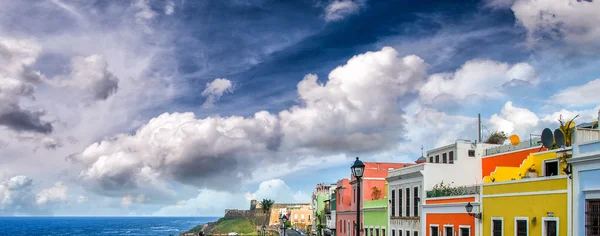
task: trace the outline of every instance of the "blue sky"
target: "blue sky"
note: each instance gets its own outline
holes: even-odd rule
[[[0,215],[222,215],[225,208],[247,208],[250,199],[272,198],[279,202],[307,202],[316,183],[332,183],[349,175],[349,166],[356,155],[367,161],[412,162],[420,156],[422,144],[426,150],[461,139],[477,139],[476,116],[481,112],[485,135],[494,130],[526,137],[540,133],[542,128],[556,126],[559,115],[569,118],[579,114],[578,123],[597,118],[600,83],[600,58],[598,2],[553,0],[413,1],[330,0],[280,1],[216,1],[156,0],[106,1],[39,0],[30,2],[4,1],[0,6],[0,131]]]

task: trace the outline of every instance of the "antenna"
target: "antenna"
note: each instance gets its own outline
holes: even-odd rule
[[[510,136],[509,139],[512,145],[515,146],[519,145],[520,143],[520,137],[518,135],[514,134]]]
[[[424,148],[422,144],[421,148],[422,154],[421,156],[424,156],[423,150]]]
[[[556,143],[559,148],[562,148],[565,144],[565,137],[564,132],[560,129],[555,129],[554,134],[555,143]]]
[[[547,149],[551,149],[554,143],[554,137],[552,132],[549,128],[545,128],[542,132],[542,133],[541,137],[543,146],[547,148]]]
[[[478,142],[480,143],[482,142],[482,138],[481,127],[482,125],[481,120],[481,116],[479,112],[478,114]],[[600,115],[600,110],[599,113]]]

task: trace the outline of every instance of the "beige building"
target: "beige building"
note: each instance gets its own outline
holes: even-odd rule
[[[309,230],[312,225],[312,211],[309,203],[303,203],[301,204],[274,204],[272,208],[270,217],[269,226],[276,226],[281,224],[279,219],[282,215],[286,215],[291,225],[303,230]]]

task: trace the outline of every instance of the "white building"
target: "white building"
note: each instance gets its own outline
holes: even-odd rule
[[[441,183],[448,184],[455,186],[474,186],[482,183],[481,168],[481,158],[485,153],[485,149],[500,145],[487,144],[481,143],[477,144],[469,141],[459,140],[453,144],[427,151],[426,162],[412,166],[389,171],[387,179],[388,183],[389,202],[388,219],[389,230],[388,236],[412,236],[425,235],[425,222],[419,219],[426,219],[426,214],[435,212],[428,212],[428,208],[424,208],[421,200],[427,196],[427,191],[432,189],[436,185]]]
[[[600,229],[600,219],[600,129],[595,129],[577,128],[575,134],[573,145],[573,154],[572,158],[567,159],[567,162],[572,165],[572,206],[573,215],[572,216],[571,228],[573,231],[573,235],[593,235],[587,233],[594,232],[598,232]]]

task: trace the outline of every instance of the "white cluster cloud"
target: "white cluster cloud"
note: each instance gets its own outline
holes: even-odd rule
[[[272,179],[260,183],[256,192],[250,193],[232,193],[207,189],[201,190],[199,194],[194,198],[188,200],[180,201],[173,205],[166,206],[153,213],[153,215],[164,216],[164,215],[183,216],[214,216],[223,214],[224,209],[249,209],[250,200],[255,199],[260,201],[262,199],[271,199],[278,203],[310,203],[310,196],[301,192],[293,192],[289,186],[285,182],[280,179]]]
[[[505,95],[504,90],[511,87],[524,83],[536,85],[539,81],[535,70],[532,66],[526,63],[511,64],[488,60],[471,60],[462,65],[455,73],[440,73],[431,75],[427,83],[420,88],[420,98],[423,103],[428,104],[438,104],[442,105],[449,102],[468,102],[475,99],[497,99],[501,98]]]
[[[403,137],[401,133],[404,123],[398,103],[407,94],[416,92],[426,75],[426,65],[422,59],[413,55],[400,58],[393,48],[386,47],[380,51],[367,53],[353,57],[345,65],[332,70],[327,84],[319,84],[315,75],[307,75],[298,85],[298,92],[302,104],[280,112],[278,116],[265,111],[258,112],[252,117],[211,117],[196,119],[192,113],[162,114],[141,127],[134,135],[120,135],[112,139],[92,144],[82,152],[72,156],[71,159],[86,166],[79,176],[87,187],[101,192],[122,191],[153,185],[148,183],[174,179],[182,183],[216,189],[232,189],[252,172],[265,159],[267,163],[286,162],[281,157],[289,154],[296,155],[350,151],[356,153],[392,148]],[[217,93],[230,86],[212,86]],[[222,182],[235,183],[223,186]]]
[[[57,182],[54,186],[46,189],[41,190],[36,196],[36,204],[40,207],[45,207],[47,204],[66,201],[68,196],[68,186],[64,184],[61,182]]]
[[[332,0],[325,8],[325,21],[337,21],[342,19],[357,12],[365,5],[363,0]]]
[[[552,96],[551,100],[557,104],[566,105],[572,107],[586,106],[598,104],[600,101],[600,93],[599,95],[600,87],[600,77],[587,83],[583,85],[569,87]]]
[[[175,3],[174,5],[173,1],[169,0],[169,2],[168,0],[165,6],[165,14],[168,15],[172,15],[174,13],[175,9]]]
[[[124,196],[121,200],[121,206],[124,208],[129,208],[129,207],[133,202],[133,197],[131,195],[128,195]]]
[[[5,212],[10,212],[14,210],[18,210],[19,208],[27,206],[32,199],[30,192],[33,181],[30,177],[19,175],[21,176],[15,176],[7,180],[0,182],[0,215]]]
[[[205,89],[201,94],[202,96],[207,97],[205,103],[202,105],[206,108],[210,108],[214,106],[214,104],[224,93],[229,92],[229,93],[233,92],[233,84],[230,80],[223,78],[218,78],[207,84]]]
[[[544,38],[561,39],[573,45],[586,46],[586,45],[598,47],[600,44],[597,39],[600,38],[600,26],[596,23],[600,21],[600,2],[596,1],[578,0],[515,0],[511,8],[516,18],[527,30],[530,43],[534,43]]]
[[[108,70],[108,65],[103,55],[96,54],[86,57],[76,57],[72,59],[72,67],[71,78],[65,81],[63,81],[64,85],[77,88],[85,91],[89,93],[93,99],[104,100],[117,91],[119,79]]]

